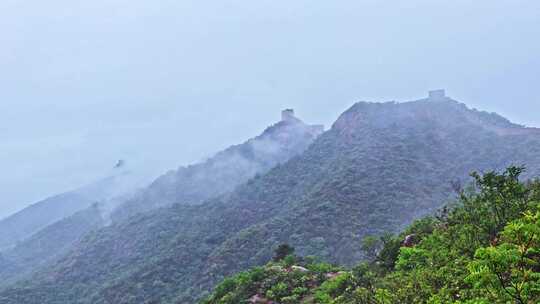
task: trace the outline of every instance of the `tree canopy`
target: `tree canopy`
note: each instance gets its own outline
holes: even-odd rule
[[[400,234],[395,236],[368,237],[359,248],[364,248],[372,259],[346,271],[338,271],[339,267],[322,264],[307,264],[307,271],[299,273],[283,269],[284,273],[273,277],[270,273],[276,269],[274,262],[265,267],[256,269],[226,280],[203,304],[239,303],[253,296],[264,296],[267,300],[282,303],[367,304],[414,303],[458,303],[467,304],[510,303],[531,304],[540,303],[540,181],[521,182],[519,178],[525,168],[511,167],[502,173],[490,172],[483,174],[473,173],[475,184],[461,192],[458,201],[443,209],[435,216],[417,220]],[[413,235],[415,240],[408,243],[404,240]],[[236,302],[227,301],[234,298]],[[321,280],[313,279],[322,276]]]

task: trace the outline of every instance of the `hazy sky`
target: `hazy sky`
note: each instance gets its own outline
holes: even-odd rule
[[[540,74],[540,1],[498,0],[315,1],[286,1],[122,0],[0,0],[0,141],[0,218],[46,196],[73,188],[101,177],[121,158],[149,175],[201,159],[224,147],[260,133],[266,126],[278,120],[281,108],[294,107],[305,121],[329,125],[344,110],[357,101],[403,101],[423,98],[429,89],[445,88],[450,96],[479,109],[498,112],[516,122],[540,127]]]

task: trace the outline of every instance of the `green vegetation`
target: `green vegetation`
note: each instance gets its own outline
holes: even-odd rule
[[[130,218],[89,234],[70,252],[53,265],[37,273],[29,280],[0,291],[0,304],[137,304],[141,303],[192,304],[207,296],[214,287],[226,277],[266,263],[274,258],[274,250],[281,244],[291,244],[298,256],[316,256],[325,261],[351,268],[364,259],[375,260],[366,267],[357,270],[366,276],[353,276],[365,290],[359,296],[367,298],[403,297],[405,303],[413,303],[422,293],[438,295],[443,302],[457,290],[472,290],[461,285],[471,273],[468,268],[478,248],[489,247],[493,235],[499,235],[509,221],[518,219],[522,208],[511,209],[502,202],[495,207],[476,208],[480,202],[498,198],[479,187],[465,192],[461,208],[451,208],[435,217],[416,222],[398,237],[392,237],[420,218],[434,214],[447,203],[457,199],[454,190],[470,182],[469,172],[504,168],[511,164],[527,164],[529,168],[523,178],[540,176],[540,136],[535,132],[502,121],[492,124],[479,114],[454,101],[429,102],[418,101],[400,104],[358,103],[343,114],[330,130],[321,135],[302,153],[237,187],[233,191],[195,206],[175,205]],[[289,252],[279,263],[292,263]],[[411,247],[400,249],[406,236]],[[441,278],[453,277],[455,281],[447,284]],[[499,175],[493,174],[491,183],[497,183]],[[340,293],[336,291],[329,294],[331,300]],[[377,237],[362,241],[369,235]],[[392,284],[403,289],[398,292]],[[430,289],[419,289],[418,284]]]
[[[193,205],[202,204],[207,200],[231,191],[255,176],[266,173],[278,164],[283,163],[306,150],[321,132],[297,119],[293,119],[288,121],[281,121],[269,127],[260,135],[241,144],[231,146],[203,162],[185,167],[181,167],[174,171],[170,171],[159,177],[148,187],[131,199],[123,203],[120,207],[115,209],[111,217],[115,222],[119,222],[137,214],[146,212],[161,207],[169,206],[173,204]]]
[[[14,248],[4,251],[0,257],[0,288],[7,286],[12,283],[31,274],[33,270],[50,265],[60,258],[86,234],[103,226],[103,222],[97,203],[87,208],[46,227],[26,240],[19,242]]]
[[[271,301],[286,304],[300,303],[301,300],[309,298],[314,299],[326,299],[328,293],[334,293],[347,284],[350,275],[340,268],[329,264],[315,262],[314,258],[301,258],[291,254],[279,259],[275,259],[264,267],[257,267],[249,271],[243,272],[231,278],[225,279],[216,289],[213,295],[201,302],[205,304],[211,304],[215,303],[228,304],[244,303],[249,300],[259,303]],[[276,250],[275,257],[281,256],[285,248],[290,252],[295,250],[288,245],[282,244]]]
[[[202,304],[249,303],[310,303],[333,304],[448,303],[478,304],[485,303],[510,303],[531,304],[540,303],[540,181],[524,183],[518,180],[523,168],[511,167],[502,173],[473,174],[475,186],[461,193],[459,201],[449,209],[443,209],[437,217],[429,217],[416,221],[398,236],[368,237],[362,245],[363,249],[373,255],[374,259],[341,273],[339,268],[323,264],[307,263],[295,256],[294,262],[305,267],[306,271],[299,271],[284,260],[273,262],[262,268],[256,268],[223,281]],[[260,302],[248,302],[248,299],[262,299]]]

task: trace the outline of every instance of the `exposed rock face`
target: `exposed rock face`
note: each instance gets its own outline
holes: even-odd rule
[[[274,302],[265,298],[262,296],[258,294],[255,295],[249,299],[249,303],[254,304],[273,304]]]
[[[332,272],[325,274],[325,276],[326,278],[331,280],[336,278],[340,276],[341,275],[345,274],[345,272],[341,271],[337,272]]]
[[[411,234],[406,236],[402,244],[402,246],[407,247],[413,247],[415,245],[416,241],[416,236],[415,234]]]
[[[221,152],[204,162],[186,167],[182,167],[175,171],[171,171],[155,180],[150,186],[133,199],[129,200],[117,209],[113,215],[113,220],[121,220],[138,213],[143,213],[153,209],[170,205],[175,203],[186,205],[197,205],[208,199],[228,192],[258,174],[263,174],[278,164],[283,163],[295,156],[300,154],[324,131],[324,127],[319,125],[307,125],[295,116],[293,110],[285,110],[281,121],[265,130],[262,134],[239,145],[233,146]]]
[[[305,272],[309,272],[309,270],[301,266],[299,266],[293,265],[291,268],[292,271],[304,272],[305,274]]]

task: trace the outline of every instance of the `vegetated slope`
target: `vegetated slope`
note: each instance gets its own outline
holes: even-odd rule
[[[68,216],[91,205],[93,198],[88,198],[75,193],[65,193],[49,198],[30,206],[15,214],[1,221],[0,222],[0,249],[12,247],[18,242],[28,237],[43,228],[66,216]]]
[[[74,240],[97,227],[89,224],[102,225],[110,223],[110,212],[114,212],[114,217],[119,220],[133,213],[140,212],[168,204],[174,199],[191,198],[195,204],[205,197],[228,191],[237,185],[258,173],[269,170],[271,166],[285,161],[291,157],[302,152],[322,131],[322,127],[306,125],[291,113],[280,122],[266,129],[263,134],[244,143],[227,149],[204,163],[180,169],[157,179],[152,185],[137,192],[102,200],[98,205],[104,219],[94,220],[93,214],[82,212],[64,220],[50,224],[34,235],[27,238],[13,250],[6,250],[5,255],[9,255],[12,266],[0,272],[1,285],[6,285],[41,267],[46,267],[69,249]],[[85,194],[100,199],[111,195],[103,190],[122,194],[121,184],[116,180],[118,175],[68,194],[80,194],[80,199],[75,201],[71,206],[79,208],[83,205]],[[53,200],[38,206],[42,208],[56,207],[65,214],[69,214],[70,210],[62,205],[54,205],[57,201]],[[24,210],[19,217],[23,217],[29,214],[28,210]],[[97,206],[89,207],[98,211]],[[39,219],[47,218],[41,214]],[[64,232],[60,229],[70,229]],[[211,187],[206,189],[202,185]]]
[[[41,266],[49,264],[60,258],[83,236],[89,232],[102,227],[103,221],[97,203],[84,210],[80,211],[68,217],[48,226],[25,240],[20,242],[13,248],[2,253],[3,261],[0,262],[5,265],[9,265],[9,267],[0,267],[0,287],[5,286],[12,282],[29,274],[34,270]]]
[[[322,126],[314,126],[308,125],[292,115],[283,116],[283,120],[268,128],[260,135],[241,144],[232,146],[201,163],[185,167],[181,167],[175,171],[171,171],[155,180],[151,185],[134,198],[121,205],[113,214],[113,220],[119,221],[135,214],[145,212],[160,207],[168,206],[174,203],[190,205],[199,204],[208,199],[231,191],[237,186],[245,182],[257,174],[263,174],[279,163],[283,163],[292,157],[303,152],[323,130]]]
[[[0,253],[0,268],[1,268],[3,272],[11,272],[16,270],[16,267],[12,262],[7,259]]]
[[[285,259],[273,261],[262,267],[256,267],[226,279],[217,287],[211,296],[201,302],[202,304],[243,303],[270,304],[274,303],[293,304],[303,303],[307,304],[322,303],[331,303],[324,301],[323,295],[326,296],[329,289],[334,293],[340,293],[342,286],[347,286],[350,273],[341,268],[324,263],[317,262],[312,259],[307,259],[290,254]],[[369,302],[353,302],[356,304]]]
[[[97,202],[103,202],[109,199],[126,194],[134,190],[139,184],[139,180],[128,172],[115,170],[115,172],[108,177],[91,184],[78,189],[51,197],[34,204],[0,221],[0,251],[8,249],[31,236],[35,233],[56,222],[72,215],[77,212],[85,209]]]
[[[200,206],[172,206],[116,224],[89,236],[72,252],[52,269],[1,293],[0,298],[7,303],[92,303],[193,303],[226,275],[267,262],[277,244],[287,242],[297,248],[299,254],[319,256],[329,261],[352,265],[364,257],[358,248],[364,236],[398,231],[415,219],[438,209],[452,197],[452,184],[459,180],[465,183],[470,171],[503,168],[512,163],[528,165],[530,174],[537,175],[540,171],[540,135],[537,130],[519,127],[496,115],[470,110],[455,101],[444,99],[401,103],[358,103],[343,114],[330,130],[322,135],[302,154],[260,176],[255,177],[231,193],[209,201]]]
[[[447,303],[540,303],[540,182],[519,183],[520,168],[513,167],[502,173],[489,172],[483,176],[476,175],[475,191],[463,192],[458,202],[435,218],[428,217],[417,221],[398,236],[365,239],[363,249],[375,258],[368,263],[362,263],[347,271],[294,256],[290,247],[280,245],[279,258],[264,267],[258,267],[223,281],[202,304],[232,303],[301,303],[342,304]]]

